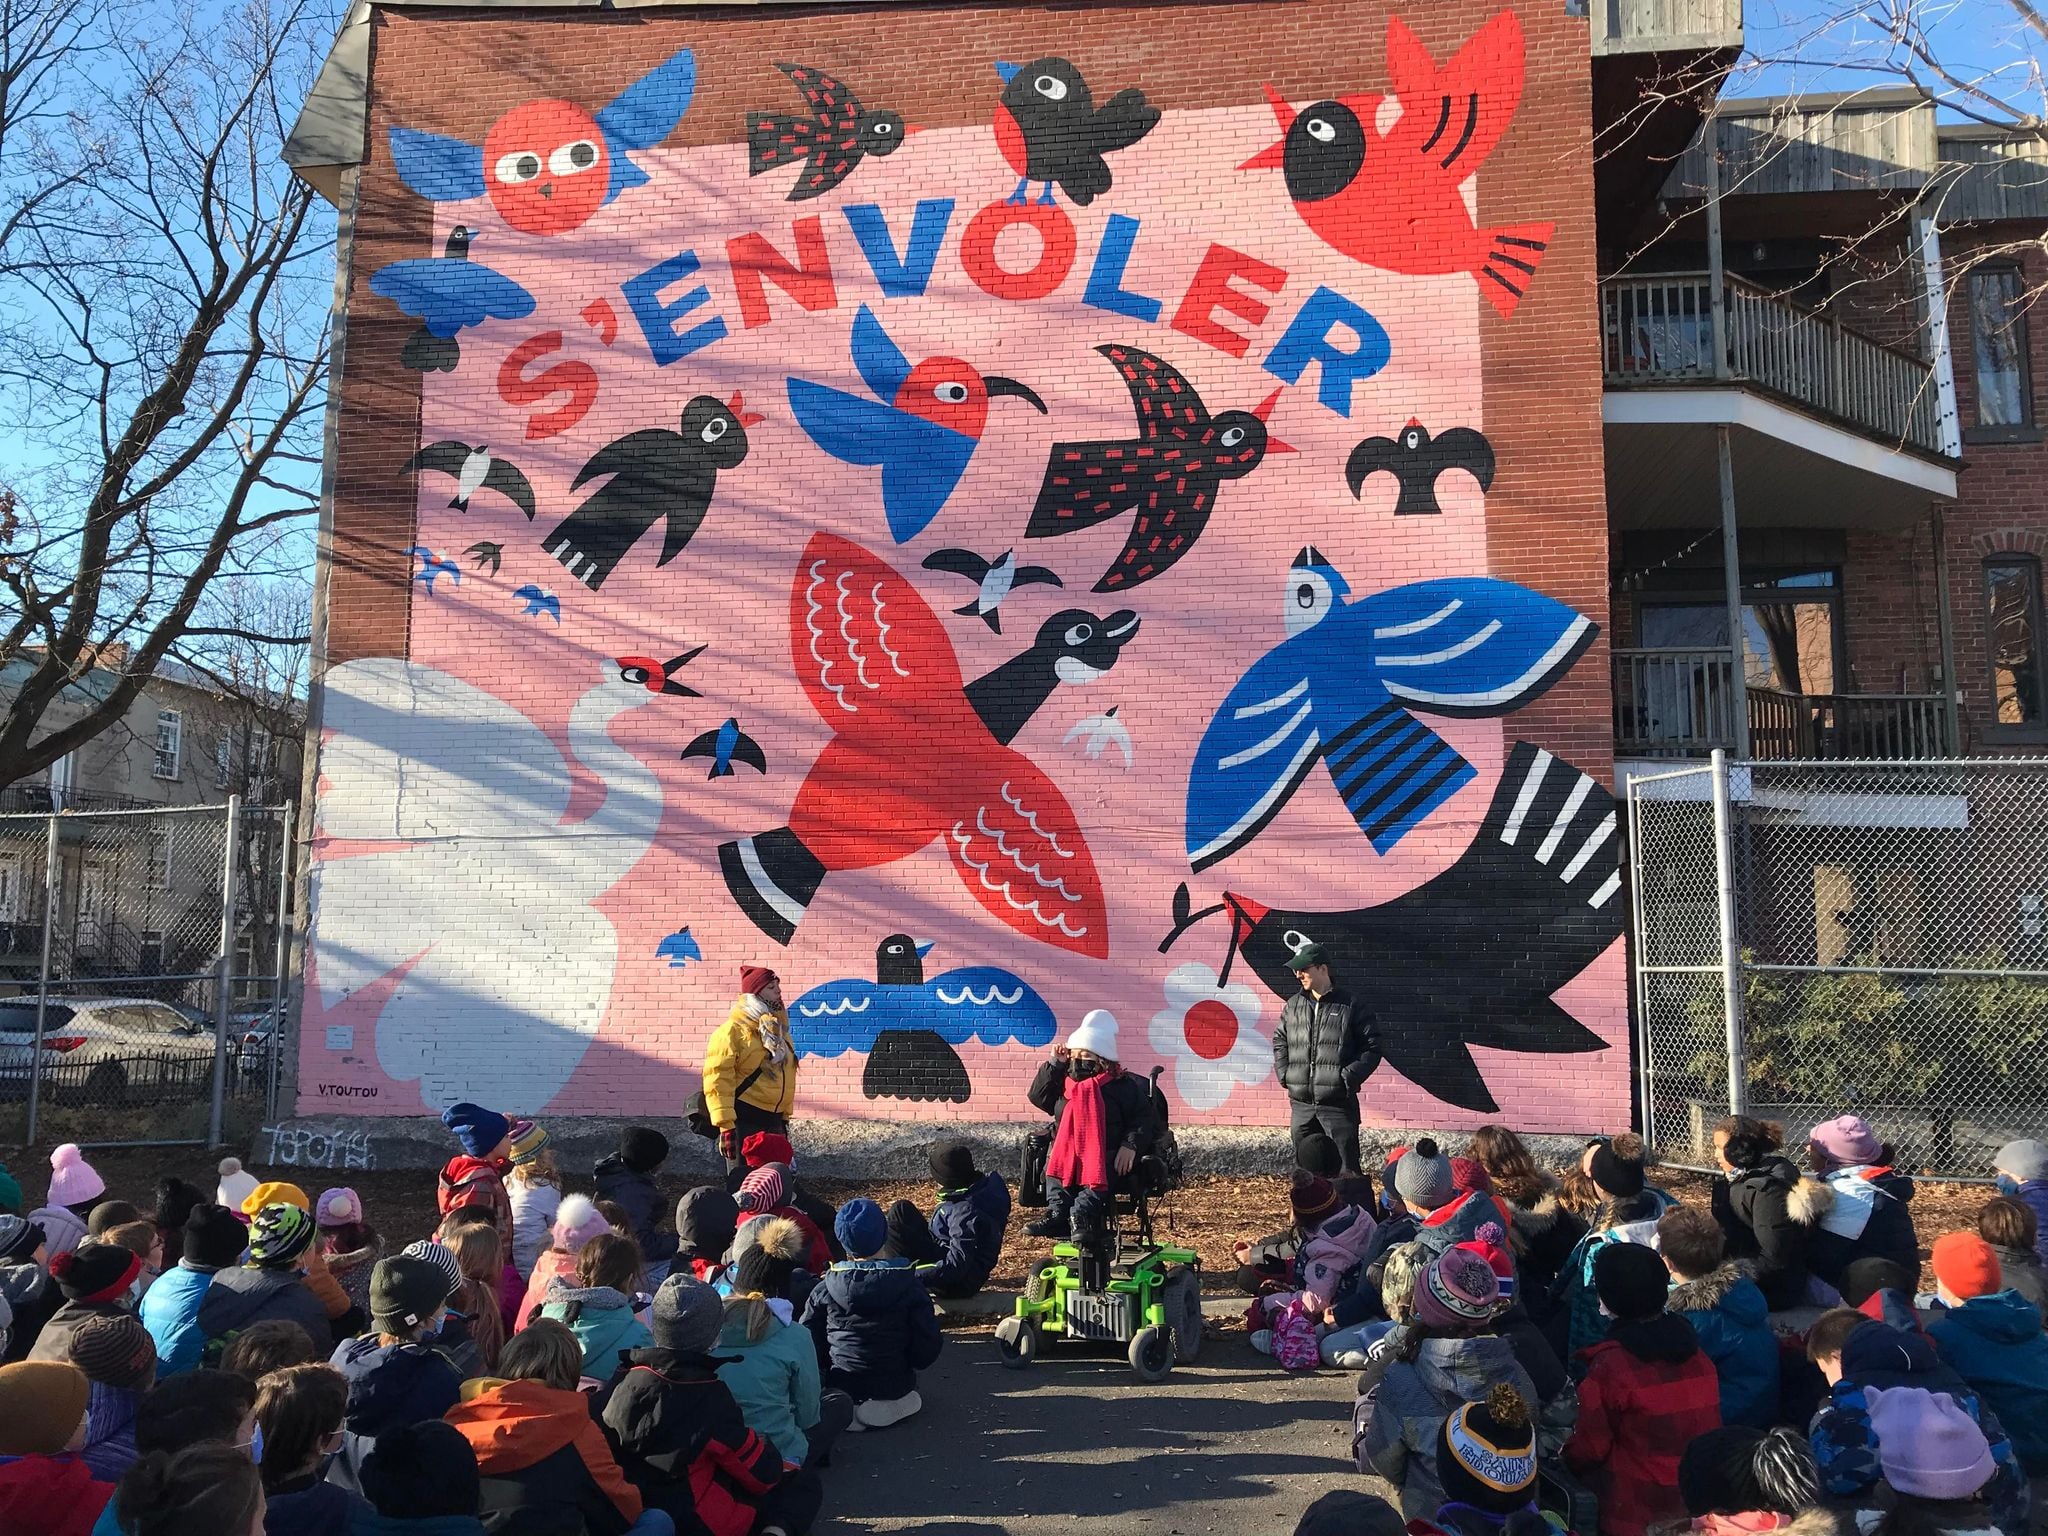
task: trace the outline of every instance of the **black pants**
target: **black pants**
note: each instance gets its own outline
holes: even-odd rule
[[[1076,1188],[1051,1179],[1047,1181],[1047,1219],[1055,1221],[1066,1221],[1073,1241],[1084,1248],[1099,1247],[1105,1238],[1112,1197],[1110,1192],[1089,1187]]]
[[[884,1258],[908,1258],[914,1266],[936,1265],[944,1258],[943,1250],[931,1233],[927,1219],[919,1208],[910,1200],[897,1200],[886,1210],[889,1239],[882,1252]],[[976,1294],[981,1287],[957,1282],[949,1285],[929,1286],[932,1295],[944,1299],[962,1299]]]
[[[823,1482],[816,1471],[807,1466],[794,1471],[788,1471],[761,1497],[752,1529],[757,1533],[774,1526],[792,1536],[803,1536],[815,1522],[823,1502]]]
[[[851,1397],[842,1391],[829,1390],[822,1393],[820,1399],[820,1421],[805,1432],[810,1448],[802,1464],[803,1471],[812,1472],[829,1465],[831,1447],[854,1420],[855,1405]]]
[[[1291,1100],[1291,1144],[1297,1155],[1303,1139],[1309,1134],[1320,1133],[1336,1143],[1342,1159],[1343,1171],[1352,1174],[1360,1173],[1359,1113],[1355,1098],[1348,1106],[1307,1104]]]
[[[736,1153],[750,1136],[764,1131],[787,1136],[788,1124],[784,1117],[760,1109],[743,1101],[736,1103]],[[726,1185],[728,1192],[736,1192],[748,1171],[743,1160],[729,1158],[726,1162]]]

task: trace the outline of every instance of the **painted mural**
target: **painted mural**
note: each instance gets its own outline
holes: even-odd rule
[[[1512,468],[1487,437],[1480,326],[1516,323],[1554,227],[1479,223],[1472,179],[1518,117],[1525,60],[1518,18],[1503,9],[1438,58],[1397,18],[1349,94],[1164,111],[1115,58],[984,59],[987,118],[958,127],[909,123],[822,56],[752,64],[728,143],[669,143],[705,85],[683,20],[665,62],[606,91],[502,102],[481,143],[388,123],[382,147],[400,187],[432,213],[431,239],[367,276],[368,300],[410,323],[397,363],[421,376],[408,656],[345,663],[327,676],[300,1105],[410,1114],[467,1098],[527,1112],[677,1114],[744,962],[782,973],[808,1114],[1017,1120],[1042,1051],[1097,1005],[1117,1014],[1127,1066],[1162,1064],[1180,1117],[1251,1124],[1285,1119],[1269,1050],[1293,946],[1314,938],[1376,1011],[1387,1057],[1363,1101],[1382,1122],[1588,1127],[1626,1114],[1627,1070],[1613,799],[1506,718],[1554,688],[1597,637],[1591,617],[1487,570],[1488,493]]]

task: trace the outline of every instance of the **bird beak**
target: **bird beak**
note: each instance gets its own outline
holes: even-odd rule
[[[1104,623],[1104,635],[1120,645],[1126,643],[1139,630],[1141,620],[1138,614],[1130,610],[1121,610],[1111,615]]]
[[[905,124],[903,132],[906,138],[926,131],[925,125],[915,124]]]
[[[1003,61],[996,61],[993,67],[1005,84],[1009,83],[1021,69],[1020,65]]]
[[[1297,115],[1294,109],[1269,83],[1263,87],[1282,134],[1281,139],[1240,165],[1239,170],[1283,168],[1287,132],[1291,129]]]
[[[926,957],[934,946],[934,941],[913,941],[916,953],[920,959]]]
[[[1239,947],[1251,938],[1255,929],[1269,914],[1269,908],[1251,899],[1226,891],[1224,895],[1224,901],[1231,913],[1233,931],[1232,940],[1233,948]]]
[[[1252,414],[1263,423],[1268,422],[1271,414],[1282,392],[1282,389],[1276,389],[1253,410]],[[1266,450],[1268,454],[1285,453],[1294,453],[1299,451],[1269,431]]]
[[[1015,397],[1026,401],[1041,414],[1047,414],[1047,408],[1040,396],[1028,386],[1007,376],[983,376],[982,382],[991,399],[1001,396]]]
[[[763,414],[746,411],[744,404],[743,391],[736,391],[726,403],[738,423],[743,429],[760,423],[766,419]]]
[[[1422,425],[1418,418],[1411,416],[1405,424],[1404,430],[1418,428]]]

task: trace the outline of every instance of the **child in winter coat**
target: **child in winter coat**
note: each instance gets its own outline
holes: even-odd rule
[[[656,1288],[665,1276],[679,1246],[676,1234],[659,1228],[657,1213],[664,1209],[655,1178],[670,1154],[670,1144],[663,1134],[647,1126],[629,1126],[622,1132],[619,1150],[599,1161],[594,1170],[597,1199],[616,1203],[628,1214],[630,1234],[640,1249],[648,1286]]]
[[[1289,1195],[1297,1236],[1297,1251],[1288,1276],[1292,1289],[1274,1292],[1254,1303],[1253,1311],[1265,1326],[1253,1332],[1253,1346],[1277,1355],[1289,1369],[1314,1368],[1321,1363],[1317,1339],[1322,1329],[1337,1327],[1339,1304],[1348,1300],[1363,1281],[1364,1259],[1377,1225],[1369,1213],[1357,1207],[1340,1205],[1333,1182],[1298,1168],[1291,1176]],[[1301,1351],[1290,1354],[1274,1337],[1273,1326],[1291,1315],[1306,1319]]]
[[[2048,1317],[2048,1271],[2044,1269],[2035,1247],[2038,1235],[2036,1219],[2031,1209],[2019,1199],[2003,1195],[1990,1198],[1979,1211],[1977,1222],[1978,1233],[1990,1247],[1999,1264],[2004,1287],[2020,1294]]]
[[[1239,1286],[1249,1295],[1262,1295],[1292,1288],[1291,1279],[1301,1237],[1298,1229],[1293,1225],[1260,1239],[1241,1242],[1235,1246]],[[1318,1131],[1308,1131],[1294,1144],[1297,1169],[1329,1180],[1335,1188],[1339,1205],[1355,1205],[1370,1214],[1380,1209],[1370,1176],[1344,1174],[1341,1153],[1334,1141]]]
[[[104,1180],[85,1159],[78,1145],[67,1143],[55,1147],[50,1155],[51,1175],[46,1204],[29,1213],[29,1219],[43,1228],[49,1259],[74,1248],[88,1238],[87,1218],[106,1193]]]
[[[1606,1195],[1591,1214],[1586,1235],[1573,1247],[1556,1279],[1548,1305],[1550,1337],[1566,1358],[1573,1358],[1605,1337],[1611,1323],[1600,1307],[1593,1277],[1598,1256],[1607,1248],[1618,1244],[1653,1245],[1660,1211],[1657,1199],[1646,1189],[1629,1196]]]
[[[2024,1536],[2028,1526],[2028,1487],[2002,1423],[1952,1368],[1938,1359],[1932,1341],[1919,1331],[1872,1320],[1854,1309],[1840,1308],[1824,1313],[1808,1331],[1805,1351],[1828,1385],[1828,1396],[1810,1424],[1809,1436],[1826,1495],[1872,1513],[1879,1509],[1881,1488],[1880,1442],[1868,1411],[1867,1392],[1905,1386],[1946,1395],[1981,1425],[2001,1473],[1989,1493],[1994,1517],[2010,1536]]]
[[[329,1364],[306,1364],[272,1372],[259,1383],[256,1410],[263,1437],[262,1479],[266,1495],[265,1536],[346,1536],[358,1512],[367,1512],[370,1506],[357,1495],[323,1478],[324,1462],[341,1448],[348,1393],[348,1381]]]
[[[317,1217],[314,1222],[314,1239],[301,1258],[298,1266],[304,1285],[318,1300],[333,1329],[332,1337],[340,1337],[359,1330],[366,1320],[366,1313],[351,1310],[354,1305],[342,1283],[327,1266],[319,1239]],[[266,1206],[289,1205],[313,1217],[314,1203],[302,1188],[291,1183],[275,1181],[260,1183],[244,1202],[242,1212],[253,1226],[256,1217]]]
[[[64,1298],[45,1268],[47,1249],[41,1225],[17,1215],[0,1215],[0,1302],[5,1304],[11,1316],[0,1361],[9,1362],[25,1359],[49,1318],[63,1305]]]
[[[1809,1267],[1817,1278],[1838,1289],[1846,1266],[1860,1258],[1889,1259],[1911,1272],[1916,1288],[1919,1274],[1919,1244],[1909,1206],[1916,1185],[1910,1176],[1893,1168],[1894,1153],[1860,1117],[1847,1114],[1812,1128],[1808,1142],[1809,1165],[1835,1196],[1813,1233],[1809,1247]]]
[[[1998,1477],[1982,1428],[1948,1396],[1909,1387],[1868,1392],[1870,1414],[1881,1440],[1880,1464],[1889,1496],[1884,1514],[1870,1529],[1878,1536],[1999,1536],[1986,1490]]]
[[[839,1249],[833,1229],[836,1208],[829,1202],[807,1191],[796,1175],[796,1154],[788,1136],[778,1131],[757,1131],[742,1141],[740,1154],[746,1172],[772,1165],[777,1167],[784,1179],[786,1203],[797,1210],[825,1235],[831,1259],[834,1263],[846,1256]]]
[[[1745,1426],[1725,1426],[1696,1437],[1685,1448],[1679,1462],[1678,1488],[1691,1524],[1686,1528],[1700,1536],[1753,1536],[1773,1530],[1791,1536],[1839,1536],[1839,1518],[1823,1509],[1818,1472],[1810,1447],[1796,1430],[1781,1427],[1767,1431]]]
[[[510,1262],[522,1281],[529,1279],[538,1255],[551,1244],[551,1230],[562,1200],[559,1172],[548,1131],[529,1121],[515,1121],[508,1142],[512,1169],[506,1180],[514,1231]]]
[[[647,1325],[635,1315],[642,1271],[638,1249],[629,1237],[607,1233],[586,1244],[579,1258],[575,1286],[554,1281],[540,1314],[567,1325],[583,1350],[583,1374],[601,1382],[611,1379],[623,1353],[648,1346],[651,1341]]]
[[[319,1237],[314,1248],[328,1272],[340,1286],[350,1305],[368,1319],[370,1275],[377,1261],[384,1257],[385,1245],[377,1231],[367,1223],[360,1194],[349,1187],[324,1189],[313,1207]]]
[[[94,1481],[88,1465],[74,1453],[85,1440],[89,1384],[83,1372],[69,1362],[39,1361],[0,1365],[0,1530],[50,1536],[88,1536],[113,1493],[112,1485]]]
[[[838,1237],[850,1259],[832,1266],[810,1293],[801,1318],[812,1334],[830,1386],[847,1393],[856,1403],[855,1422],[862,1429],[882,1428],[912,1416],[923,1406],[915,1387],[916,1373],[935,1364],[943,1343],[931,1297],[906,1260],[878,1258],[888,1239],[886,1217],[873,1200],[855,1199],[841,1208],[836,1223]]]
[[[656,1296],[653,1313],[654,1343],[634,1352],[605,1406],[604,1423],[619,1448],[622,1465],[651,1508],[666,1510],[706,1536],[742,1536],[772,1529],[796,1536],[808,1530],[823,1500],[816,1473],[788,1469],[774,1442],[746,1424],[739,1405],[718,1374],[720,1362],[710,1355],[721,1334],[725,1311],[714,1291],[690,1276],[673,1275]]]
[[[1091,1010],[1052,1059],[1042,1064],[1026,1097],[1037,1107],[1054,1118],[1056,1128],[1046,1164],[1046,1215],[1025,1229],[1033,1237],[1069,1238],[1091,1248],[1103,1239],[1111,1197],[1153,1145],[1154,1119],[1150,1090],[1143,1081],[1124,1072],[1118,1058],[1118,1022],[1106,1009]]]
[[[139,1402],[155,1383],[156,1356],[154,1343],[135,1315],[89,1318],[73,1335],[69,1361],[86,1374],[90,1385],[86,1441],[79,1451],[98,1481],[115,1483],[137,1459],[135,1424]]]
[[[128,1249],[90,1241],[71,1251],[54,1256],[50,1262],[50,1273],[64,1302],[46,1322],[28,1356],[30,1360],[71,1360],[74,1335],[91,1318],[132,1316],[126,1294],[140,1270],[141,1260]]]
[[[465,1438],[452,1426],[437,1420],[402,1427],[383,1437],[364,1465],[364,1492],[375,1513],[367,1518],[358,1512],[349,1536],[484,1536],[485,1528],[477,1513],[482,1495],[476,1455]]]
[[[1491,1180],[1491,1193],[1510,1218],[1509,1234],[1516,1263],[1520,1297],[1540,1325],[1543,1320],[1557,1275],[1576,1244],[1587,1232],[1585,1222],[1560,1204],[1558,1180],[1540,1169],[1518,1134],[1502,1126],[1483,1126],[1473,1133],[1465,1154],[1485,1168]]]
[[[687,1272],[709,1284],[721,1275],[737,1229],[739,1210],[734,1196],[720,1185],[702,1185],[686,1191],[677,1202],[675,1216],[678,1250],[674,1272]]]
[[[790,1268],[763,1245],[739,1260],[718,1343],[719,1375],[739,1405],[748,1426],[774,1442],[787,1468],[820,1466],[833,1441],[851,1424],[855,1405],[843,1391],[823,1392],[816,1346],[808,1329],[793,1324],[788,1303],[782,1299]]]
[[[1381,1257],[1376,1275],[1335,1308],[1339,1323],[1323,1333],[1318,1345],[1323,1364],[1356,1370],[1367,1368],[1369,1352],[1402,1325],[1413,1320],[1415,1290],[1432,1256],[1419,1244],[1411,1242],[1397,1246]],[[1370,1287],[1384,1317],[1357,1322],[1347,1320],[1352,1316],[1366,1316],[1362,1302]]]
[[[807,1239],[803,1267],[813,1275],[822,1274],[832,1261],[824,1233],[787,1200],[787,1182],[781,1169],[775,1165],[765,1165],[744,1175],[737,1193],[738,1216],[733,1246],[734,1258],[747,1241],[746,1231],[750,1224],[767,1217],[778,1217],[792,1221]]]
[[[1753,1262],[1755,1280],[1773,1311],[1808,1305],[1814,1297],[1811,1252],[1814,1233],[1834,1205],[1834,1192],[1828,1185],[1802,1176],[1797,1168],[1780,1154],[1784,1136],[1779,1125],[1736,1115],[1722,1121],[1712,1132],[1716,1158],[1724,1177],[1713,1184],[1712,1209],[1724,1232],[1728,1256]],[[1822,1301],[1833,1299],[1831,1286],[1820,1292]]]
[[[1666,1309],[1687,1319],[1719,1375],[1722,1424],[1767,1429],[1776,1421],[1779,1403],[1779,1348],[1764,1299],[1742,1264],[1724,1259],[1725,1238],[1708,1211],[1683,1206],[1666,1213],[1657,1224],[1655,1237],[1673,1283]]]
[[[2048,1265],[2048,1145],[2038,1140],[2024,1139],[2006,1143],[1995,1155],[1992,1165],[1998,1193],[2018,1199],[2035,1213],[2037,1227],[2036,1253]]]
[[[1931,1259],[1942,1309],[1929,1320],[1928,1331],[1940,1356],[1976,1391],[2010,1431],[2019,1462],[2031,1476],[2048,1475],[2048,1346],[2039,1311],[2017,1292],[2004,1287],[1996,1256],[1974,1231],[1947,1234],[1934,1244]]]
[[[1912,1332],[1924,1331],[1924,1316],[1915,1302],[1916,1289],[1910,1273],[1892,1261],[1876,1259],[1859,1259],[1844,1270],[1840,1287],[1843,1305],[1856,1309],[1866,1316]]]
[[[510,1530],[583,1530],[591,1536],[623,1536],[642,1516],[643,1501],[614,1456],[586,1398],[577,1390],[581,1351],[566,1329],[543,1319],[506,1345],[498,1374],[465,1382],[461,1400],[445,1417],[473,1449],[480,1481],[478,1510],[492,1526]]]
[[[1554,1529],[1537,1510],[1537,1452],[1531,1405],[1511,1385],[1497,1384],[1482,1399],[1454,1409],[1444,1420],[1435,1461],[1444,1489],[1445,1501],[1429,1519],[1410,1525],[1411,1536],[1554,1536]]]
[[[1665,1311],[1669,1275],[1654,1249],[1617,1242],[1602,1249],[1594,1265],[1595,1293],[1614,1321],[1608,1337],[1585,1352],[1586,1371],[1579,1385],[1579,1418],[1563,1454],[1566,1465],[1587,1482],[1598,1499],[1600,1536],[1642,1536],[1649,1525],[1680,1512],[1676,1483],[1680,1451],[1695,1437],[1720,1425],[1717,1371],[1685,1318]]]
[[[460,1397],[461,1378],[447,1360],[423,1341],[437,1329],[451,1289],[448,1274],[426,1260],[403,1255],[378,1262],[372,1274],[372,1333],[341,1343],[330,1361],[349,1382],[343,1444],[328,1476],[344,1488],[370,1494],[360,1477],[364,1462],[381,1437],[398,1428],[441,1417]]]
[[[509,1156],[512,1122],[502,1114],[465,1101],[446,1108],[441,1117],[463,1150],[440,1171],[437,1191],[438,1211],[444,1217],[457,1208],[478,1207],[491,1211],[505,1251],[511,1252],[514,1241],[511,1200],[503,1178],[510,1168]]]
[[[562,1199],[552,1231],[552,1244],[537,1257],[514,1322],[515,1331],[525,1327],[537,1308],[547,1302],[550,1285],[558,1278],[573,1283],[582,1250],[593,1239],[613,1230],[588,1197],[575,1193]]]
[[[1474,1238],[1481,1226],[1492,1225],[1506,1233],[1511,1222],[1491,1193],[1475,1187],[1460,1190],[1454,1160],[1442,1152],[1435,1140],[1425,1137],[1409,1148],[1394,1166],[1392,1177],[1396,1193],[1418,1220],[1415,1239],[1436,1255]]]
[[[196,1322],[206,1341],[205,1358],[218,1359],[218,1350],[241,1331],[259,1322],[274,1318],[299,1324],[316,1347],[328,1348],[334,1337],[326,1308],[305,1283],[299,1268],[316,1235],[312,1216],[295,1206],[278,1203],[261,1209],[250,1226],[247,1263],[218,1271],[202,1299]]]
[[[890,1236],[884,1256],[909,1258],[918,1267],[921,1280],[936,1297],[963,1298],[976,1294],[985,1284],[1000,1255],[1012,1203],[1008,1187],[1000,1175],[976,1170],[971,1148],[964,1140],[935,1143],[927,1160],[940,1195],[929,1224],[917,1206],[906,1199],[892,1203],[887,1213]]]

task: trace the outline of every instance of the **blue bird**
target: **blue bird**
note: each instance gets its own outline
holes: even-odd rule
[[[868,399],[800,378],[787,380],[788,396],[797,422],[820,449],[845,463],[882,467],[882,497],[891,535],[900,545],[927,527],[961,480],[986,426],[992,397],[1019,397],[1045,415],[1045,403],[1030,387],[1003,376],[985,376],[960,358],[931,356],[913,365],[890,338],[868,306],[861,305],[852,328],[851,351],[859,375],[876,398]]]
[[[657,947],[657,958],[667,958],[672,968],[684,969],[691,960],[703,960],[702,952],[690,929],[686,926],[680,930],[665,937]]]
[[[560,602],[557,594],[530,582],[515,590],[514,597],[524,602],[524,616],[535,616],[545,613],[560,625]]]
[[[1260,659],[1235,685],[1211,719],[1190,770],[1185,843],[1192,868],[1202,871],[1246,845],[1267,827],[1320,759],[1374,850],[1383,854],[1476,774],[1471,764],[1409,711],[1448,716],[1500,716],[1546,692],[1592,642],[1598,626],[1564,604],[1518,585],[1482,576],[1414,582],[1351,602],[1348,583],[1313,546],[1299,552],[1287,576],[1286,639]]]
[[[849,1051],[868,1052],[862,1088],[866,1097],[966,1103],[972,1088],[955,1046],[977,1038],[992,1047],[1012,1040],[1033,1047],[1049,1044],[1058,1028],[1052,1010],[1030,986],[1009,971],[987,966],[963,967],[926,980],[922,962],[932,946],[894,933],[876,947],[876,980],[846,979],[827,982],[801,995],[791,1007],[792,1040],[801,1054],[833,1058]]]
[[[471,230],[459,224],[449,233],[442,256],[400,260],[380,268],[369,280],[370,290],[390,300],[402,312],[423,321],[401,350],[401,364],[415,371],[452,371],[460,360],[459,332],[490,318],[519,319],[531,314],[537,305],[532,295],[517,282],[468,258]]]
[[[682,760],[708,757],[713,760],[707,778],[733,776],[735,762],[743,763],[762,773],[767,771],[765,756],[758,742],[743,732],[735,718],[728,718],[719,728],[696,737],[680,754]]]
[[[459,585],[462,579],[462,572],[457,562],[451,558],[440,556],[426,546],[412,546],[407,551],[408,555],[419,557],[420,566],[413,579],[423,583],[429,596],[434,593],[436,578],[447,573],[455,585]]]
[[[573,231],[626,190],[648,183],[650,177],[629,158],[629,151],[650,148],[672,133],[690,107],[695,85],[694,54],[685,47],[647,73],[594,113],[558,97],[530,100],[508,110],[487,131],[481,144],[414,129],[392,127],[389,137],[394,167],[409,189],[434,202],[464,201],[488,194],[495,209],[512,228],[550,237]]]

